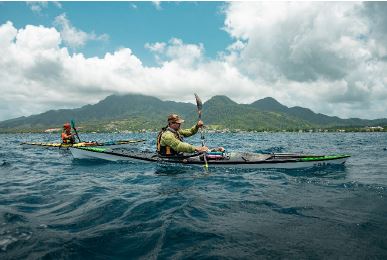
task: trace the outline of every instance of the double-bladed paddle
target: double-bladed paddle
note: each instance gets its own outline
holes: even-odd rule
[[[75,129],[75,124],[73,120],[71,120],[71,126],[74,130],[77,137],[79,141],[80,143],[81,141],[78,134],[76,127]]]
[[[195,93],[194,93],[196,101],[198,114],[198,120],[201,120],[202,110],[203,105],[201,100],[197,94]],[[201,132],[201,136],[202,148],[204,145],[205,140],[203,128],[205,126],[202,126],[200,130]],[[204,153],[204,160],[205,164],[204,166],[207,170],[208,168],[208,164],[206,156],[206,153]]]

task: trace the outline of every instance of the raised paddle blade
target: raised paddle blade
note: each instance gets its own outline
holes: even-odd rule
[[[199,120],[201,120],[202,106],[202,102],[198,95],[195,93],[194,93],[196,101],[197,107],[198,112]]]
[[[197,105],[198,111],[201,111],[202,109],[202,102],[198,95],[195,93],[194,93]]]

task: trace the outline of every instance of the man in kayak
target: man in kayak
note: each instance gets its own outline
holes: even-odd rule
[[[61,136],[62,139],[62,143],[67,144],[74,144],[75,142],[75,138],[73,134],[71,134],[71,127],[69,123],[65,123],[63,127],[63,130]]]
[[[168,115],[168,126],[164,128],[159,132],[157,139],[157,150],[160,155],[167,156],[175,156],[181,153],[208,152],[209,148],[205,146],[194,146],[188,143],[184,142],[184,137],[188,137],[193,135],[197,133],[199,128],[203,127],[203,123],[200,119],[196,125],[189,129],[180,129],[181,125],[184,121],[182,118],[175,114]]]

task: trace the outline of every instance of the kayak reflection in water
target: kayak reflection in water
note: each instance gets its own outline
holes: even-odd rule
[[[74,134],[71,133],[71,125],[69,123],[65,123],[63,126],[63,130],[61,135],[62,141],[62,143],[67,144],[73,144],[75,143],[75,139]]]
[[[181,117],[175,114],[168,115],[168,125],[161,130],[158,135],[157,140],[157,151],[159,155],[166,156],[175,156],[182,153],[206,152],[209,150],[207,146],[194,146],[184,141],[184,137],[188,137],[193,135],[198,132],[199,128],[203,127],[203,121],[199,120],[196,125],[195,125],[189,129],[181,129],[181,125],[184,121]]]

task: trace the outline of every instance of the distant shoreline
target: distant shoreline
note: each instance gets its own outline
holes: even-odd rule
[[[235,130],[231,130],[227,129],[223,130],[206,130],[206,133],[268,133],[374,133],[387,132],[387,126],[382,128],[354,128],[348,129],[344,128],[336,129],[310,129],[288,130]],[[99,134],[103,133],[110,134],[125,134],[148,133],[158,133],[159,130],[151,129],[143,129],[139,130],[128,130],[108,131],[104,130],[90,131],[86,130],[79,133],[95,134]],[[0,134],[60,134],[62,131],[55,131],[33,130],[11,130],[9,131],[0,131]]]

